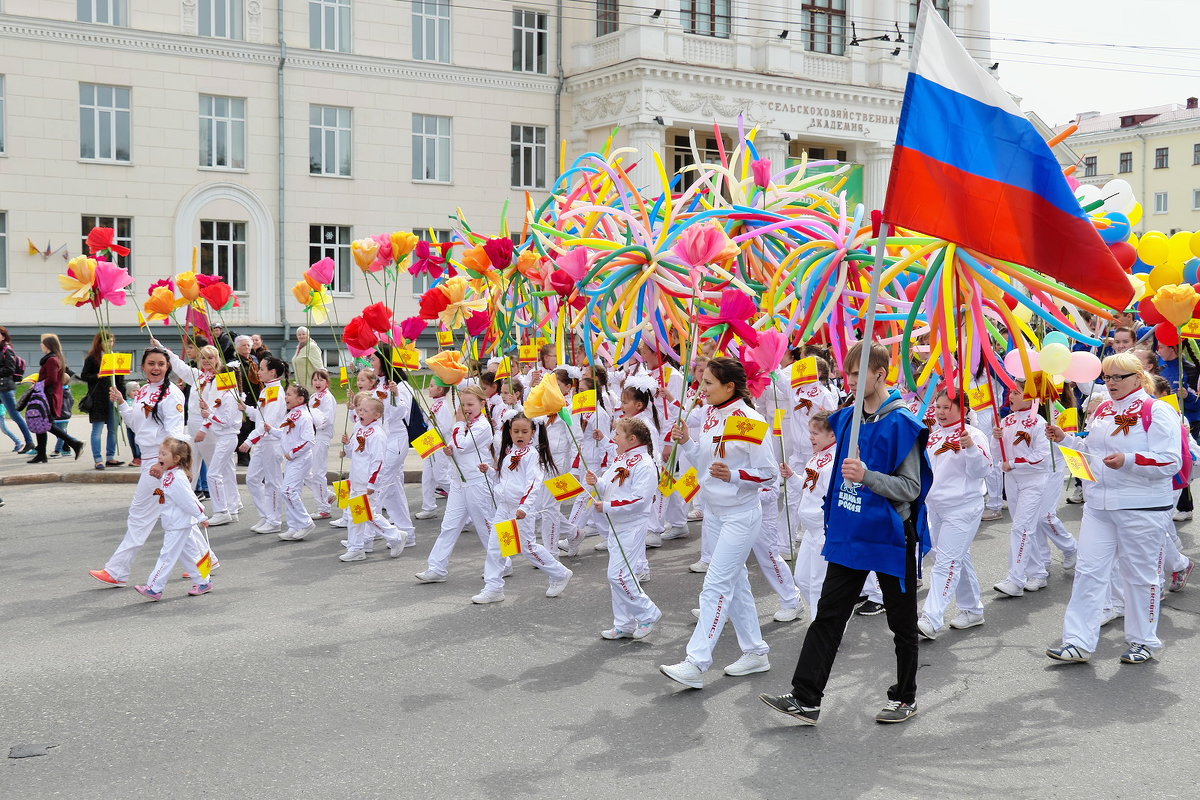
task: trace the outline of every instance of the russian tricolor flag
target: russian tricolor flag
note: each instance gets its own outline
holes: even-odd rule
[[[1123,310],[1133,297],[1128,278],[1082,210],[1049,147],[998,82],[972,59],[940,16],[924,1],[921,8],[893,160],[883,219],[889,223],[944,239],[996,258],[1032,268],[1114,308]]]

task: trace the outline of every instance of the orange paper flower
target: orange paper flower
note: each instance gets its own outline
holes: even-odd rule
[[[193,271],[186,271],[178,274],[175,278],[176,285],[181,295],[189,302],[195,302],[200,296],[200,287],[197,280],[196,275]]]
[[[456,350],[446,350],[426,359],[426,364],[436,377],[447,385],[453,386],[461,382],[468,375],[468,368],[462,361],[462,353]]]
[[[1153,298],[1153,304],[1160,314],[1174,326],[1178,328],[1191,320],[1198,300],[1200,300],[1193,286],[1186,284],[1161,286]]]
[[[556,376],[552,371],[545,375],[540,383],[530,391],[529,395],[524,404],[524,412],[527,417],[551,416],[557,414],[566,404]]]
[[[160,320],[165,321],[169,319],[177,309],[187,304],[187,300],[183,298],[176,298],[173,291],[167,286],[159,286],[153,290],[149,298],[144,305],[145,318],[151,322]]]
[[[461,257],[461,262],[464,267],[478,273],[485,273],[493,267],[490,259],[483,246],[481,245],[476,247],[465,250]]]
[[[438,287],[448,299],[448,304],[438,315],[441,322],[448,329],[456,329],[463,326],[468,318],[474,313],[486,309],[488,301],[484,298],[468,299],[469,281],[461,275],[447,280]]]

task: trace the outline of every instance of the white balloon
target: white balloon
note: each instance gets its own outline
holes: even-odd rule
[[[1078,200],[1081,207],[1085,207],[1091,204],[1105,196],[1099,186],[1091,185],[1081,185],[1075,189],[1075,196]]]
[[[1132,186],[1124,179],[1113,179],[1105,184],[1101,192],[1101,196],[1108,198],[1102,207],[1103,211],[1128,214],[1136,204],[1136,200]]]

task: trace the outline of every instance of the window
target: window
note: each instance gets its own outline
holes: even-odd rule
[[[311,49],[343,52],[351,52],[351,31],[350,0],[310,0],[309,6],[310,45]]]
[[[1118,172],[1123,174],[1126,173],[1131,173],[1133,170],[1132,157],[1133,155],[1131,151],[1129,152],[1121,152],[1119,155],[1119,163]]]
[[[5,120],[5,107],[4,76],[0,74],[0,154],[7,152],[6,151]]]
[[[413,229],[420,241],[435,242],[449,242],[453,240],[453,231],[445,229],[436,229],[432,231],[433,237],[431,238],[429,229]],[[422,273],[412,276],[413,288],[413,295],[418,298],[429,289],[432,282],[428,274]]]
[[[1169,148],[1164,147],[1155,149],[1155,158],[1154,169],[1164,169],[1169,167]]]
[[[81,220],[81,238],[80,253],[88,254],[87,237],[91,230],[96,227],[107,227],[115,230],[115,244],[132,249],[132,231],[133,219],[129,217],[124,217],[89,215],[82,215]],[[115,263],[119,266],[125,268],[132,274],[132,254],[123,256],[115,254]]]
[[[0,212],[0,289],[7,289],[9,285],[8,281],[7,264],[7,217],[6,212]]]
[[[333,281],[331,287],[332,292],[340,294],[348,294],[352,292],[351,228],[347,226],[325,225],[309,225],[309,263],[315,263],[327,257],[333,259],[336,265]]]
[[[934,0],[933,4],[945,23],[950,24],[950,0]],[[919,7],[922,0],[910,0],[909,6],[910,14],[910,30],[915,31]]]
[[[1193,145],[1193,165],[1200,165],[1200,143]],[[2,129],[0,129],[0,150],[2,150]],[[0,102],[2,102],[2,85],[0,85]],[[2,124],[2,120],[0,120],[0,124]]]
[[[596,0],[596,36],[598,37],[617,32],[619,28],[619,0]]]
[[[729,38],[731,27],[731,0],[680,0],[681,24],[688,33],[725,38]]]
[[[235,39],[243,39],[243,0],[198,0],[198,28],[200,35],[209,37]]]
[[[848,158],[848,154],[846,150],[836,150],[836,160],[839,162],[846,163]]]
[[[130,88],[80,83],[80,159],[129,162],[131,149]]]
[[[1154,193],[1154,213],[1160,214],[1168,212],[1168,195],[1166,192]]]
[[[824,148],[811,148],[807,148],[808,159],[811,161],[818,161],[825,160],[826,156]]]
[[[513,14],[513,71],[547,74],[548,15],[544,13],[514,9]]]
[[[200,272],[204,274],[218,275],[237,292],[244,292],[246,288],[246,222],[235,221],[201,220],[200,255]]]
[[[1200,210],[1200,190],[1194,188],[1193,193],[1193,210]]]
[[[451,118],[438,116],[414,114],[412,118],[412,180],[420,181],[451,182]]]
[[[310,174],[317,175],[350,177],[351,173],[351,109],[336,107],[311,105],[310,110]]]
[[[128,26],[128,15],[127,0],[77,0],[77,21],[81,22],[124,26]]]
[[[200,167],[245,169],[245,138],[246,132],[245,99],[206,95],[199,96],[199,163]]]
[[[1097,173],[1097,156],[1086,156],[1083,160],[1083,177],[1094,177]]]
[[[802,22],[804,46],[809,51],[834,55],[843,55],[845,51],[846,11],[846,0],[805,0],[802,6]]]
[[[692,153],[690,139],[688,135],[676,135],[674,138],[672,163],[675,173],[685,167],[696,163]],[[703,140],[698,139],[698,149],[701,163],[716,164],[722,163],[718,143],[715,138],[707,138]]]
[[[449,0],[412,0],[413,18],[412,22],[413,50],[413,59],[450,63],[450,38],[451,28]]]
[[[512,188],[531,189],[544,189],[546,185],[546,166],[547,152],[545,127],[526,125],[512,125],[510,138],[511,150],[511,184]]]

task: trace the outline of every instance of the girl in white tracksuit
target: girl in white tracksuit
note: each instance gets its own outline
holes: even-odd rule
[[[657,383],[648,373],[640,372],[627,377],[621,395],[621,418],[630,419],[640,419],[647,425],[654,443],[664,442],[661,421],[655,396],[657,389]],[[662,542],[661,535],[664,529],[662,516],[663,506],[659,492],[656,487],[654,500],[652,504],[649,525],[643,549],[632,561],[639,578],[648,575],[649,568],[644,549],[660,547]],[[656,466],[660,465],[656,457]]]
[[[428,519],[436,515],[436,489],[441,488],[445,491],[449,485],[451,464],[445,451],[438,451],[423,461],[421,482],[422,496],[421,508],[415,518]],[[436,429],[445,440],[454,424],[454,412],[446,387],[434,382],[429,385],[429,395],[430,429]]]
[[[606,470],[615,455],[613,420],[607,408],[607,399],[593,377],[586,375],[580,381],[581,391],[596,390],[596,411],[578,415],[581,455],[577,454],[572,463],[574,473],[580,478],[584,477],[587,471]],[[568,517],[573,537],[565,542],[567,556],[577,556],[580,541],[583,537],[585,529],[607,527],[608,523],[599,518],[592,500],[585,494],[578,497]]]
[[[391,365],[391,348],[381,342],[369,359],[379,376],[379,382],[375,388],[376,395],[384,402],[384,428],[387,434],[387,448],[383,468],[379,478],[377,493],[380,508],[384,511],[394,526],[406,536],[406,546],[415,546],[415,533],[404,488],[404,467],[410,445],[407,424],[415,402],[412,393],[402,373]]]
[[[315,436],[312,448],[311,468],[305,483],[317,501],[317,519],[329,519],[334,497],[329,487],[327,472],[330,446],[337,420],[338,405],[335,396],[328,390],[330,378],[327,370],[319,369],[314,371],[311,379],[313,385],[308,404],[313,423]]]
[[[561,474],[571,472],[571,465],[576,461],[578,453],[577,442],[582,446],[582,433],[573,415],[568,423],[556,414],[539,421],[546,433],[553,464],[558,473],[545,476],[551,478]],[[562,512],[559,501],[547,492],[540,496],[537,508],[537,523],[540,527],[543,546],[552,553],[557,553],[559,540],[570,542],[578,539],[574,527]],[[556,370],[555,375],[565,399],[567,410],[572,405],[569,396],[570,380],[562,370]]]
[[[443,582],[448,574],[450,557],[466,522],[471,522],[482,545],[487,549],[492,530],[489,521],[495,512],[491,472],[480,472],[480,464],[493,463],[491,423],[484,412],[485,398],[478,386],[459,390],[458,419],[448,433],[445,441],[458,467],[451,466],[451,480],[440,532],[428,558],[428,568],[415,576],[423,583]]]
[[[1135,664],[1148,662],[1161,644],[1157,632],[1160,609],[1163,536],[1163,515],[1173,513],[1172,477],[1182,468],[1180,416],[1164,402],[1152,400],[1143,387],[1149,383],[1136,354],[1122,353],[1104,358],[1101,374],[1113,399],[1099,407],[1086,440],[1054,428],[1050,435],[1065,446],[1086,452],[1096,481],[1084,481],[1084,505],[1075,578],[1065,617],[1062,647],[1048,650],[1047,655],[1058,660],[1087,661],[1096,649],[1112,566],[1119,565],[1125,604],[1125,636],[1128,646],[1120,661]]]
[[[1051,559],[1051,543],[1063,553],[1064,570],[1070,571],[1073,567],[1077,552],[1077,543],[1058,516],[1057,511],[1063,493],[1064,481],[1068,473],[1066,462],[1056,454],[1048,471],[1037,522],[1037,529],[1031,541],[1033,552],[1026,570],[1027,578],[1024,591],[1037,591],[1047,586]]]
[[[1010,413],[999,426],[998,438],[1002,438],[1008,460],[1001,465],[1005,473],[1005,493],[1008,500],[1011,520],[1009,568],[1007,577],[993,588],[997,591],[1011,597],[1021,597],[1030,578],[1036,547],[1033,540],[1037,533],[1051,466],[1050,444],[1046,437],[1046,421],[1039,415],[1036,402],[1024,398],[1022,389],[1010,393]]]
[[[956,628],[972,627],[983,622],[983,607],[978,580],[969,548],[977,533],[984,504],[984,481],[991,464],[988,436],[974,426],[962,423],[966,404],[961,390],[952,401],[944,388],[935,395],[934,409],[937,423],[931,431],[926,446],[926,453],[933,471],[933,483],[925,501],[934,552],[934,563],[929,580],[929,589],[918,625],[919,631],[927,638],[936,638],[944,629],[946,611],[952,601],[956,603],[959,613],[950,624]]]
[[[192,453],[188,443],[167,436],[159,446],[157,462],[164,470],[159,487],[155,491],[164,533],[164,543],[157,562],[146,584],[135,587],[139,593],[151,600],[159,600],[175,565],[182,555],[193,566],[204,557],[207,550],[202,544],[205,540],[198,526],[207,525],[204,509],[191,488],[191,475]],[[206,580],[197,576],[197,581],[187,593],[192,596],[207,594],[211,589],[211,576]]]
[[[561,595],[573,573],[559,562],[553,552],[539,544],[533,525],[523,524],[527,520],[532,523],[533,510],[541,501],[540,494],[550,494],[543,483],[555,469],[544,427],[518,413],[509,417],[502,427],[501,442],[495,464],[481,464],[481,472],[496,474],[494,485],[496,507],[491,522],[493,526],[513,519],[517,520],[522,552],[531,564],[544,572],[550,581],[545,596],[554,597]],[[504,560],[501,556],[498,535],[494,528],[486,549],[483,592],[471,599],[478,604],[494,602],[504,599]]]
[[[658,472],[653,455],[653,441],[651,431],[641,420],[618,420],[615,426],[615,442],[619,451],[610,467],[599,478],[592,470],[586,473],[584,481],[596,491],[598,512],[611,518],[608,575],[613,615],[613,627],[602,632],[601,637],[611,640],[626,638],[640,639],[648,635],[662,614],[632,574],[629,554],[640,549],[647,527],[651,501],[658,484]]]
[[[836,439],[829,421],[830,411],[821,410],[812,415],[809,422],[811,448],[813,452],[801,473],[795,473],[787,462],[781,465],[781,474],[788,482],[789,498],[799,498],[795,521],[804,533],[796,554],[794,578],[798,590],[808,609],[810,621],[815,616],[828,565],[822,553],[825,541],[824,505],[834,461]]]
[[[284,462],[283,495],[288,527],[286,531],[279,533],[279,539],[286,541],[298,541],[304,539],[315,525],[303,502],[302,493],[305,482],[312,470],[313,445],[315,437],[315,427],[307,403],[309,396],[308,389],[298,384],[292,384],[286,391],[287,414],[278,428],[268,429],[267,435],[275,438],[279,443]]]
[[[694,688],[703,687],[703,674],[712,664],[712,651],[728,617],[732,621],[744,656],[725,668],[726,674],[743,675],[769,670],[768,645],[763,641],[745,562],[757,538],[761,524],[760,489],[779,475],[768,444],[729,440],[725,435],[726,421],[736,417],[766,423],[752,407],[743,364],[731,358],[712,359],[704,375],[703,390],[709,404],[700,441],[689,439],[685,427],[679,426],[674,433],[677,442],[685,445],[701,476],[701,493],[705,511],[704,524],[715,526],[716,544],[700,596],[700,616],[687,647],[687,660],[675,665],[664,665],[659,669],[675,681]]]
[[[133,431],[138,447],[144,454],[139,478],[127,517],[127,529],[123,539],[101,570],[89,571],[94,578],[112,586],[124,586],[129,578],[133,562],[159,518],[162,508],[153,492],[160,487],[161,476],[151,473],[160,471],[155,456],[163,440],[169,436],[186,440],[184,417],[184,399],[181,391],[171,382],[170,355],[166,350],[151,347],[143,353],[141,366],[147,381],[129,401],[115,388],[110,388],[110,399],[117,406],[128,429]]]
[[[274,357],[265,357],[259,364],[259,375],[262,385],[258,402],[255,428],[239,448],[243,452],[251,452],[250,464],[246,473],[246,484],[261,520],[250,528],[255,534],[279,533],[283,512],[282,480],[283,476],[283,459],[278,440],[265,435],[267,427],[274,428],[280,425],[287,413],[286,402],[280,379],[286,371],[286,363]]]
[[[376,503],[378,482],[387,450],[386,432],[381,424],[385,403],[371,393],[361,393],[356,399],[357,422],[353,430],[344,434],[342,439],[344,450],[350,462],[349,487],[351,499],[365,495],[374,518],[358,522],[351,520],[345,545],[347,549],[338,559],[343,562],[363,561],[371,550],[374,539],[380,535],[387,542],[391,558],[399,557],[405,546],[405,537],[379,512]]]

